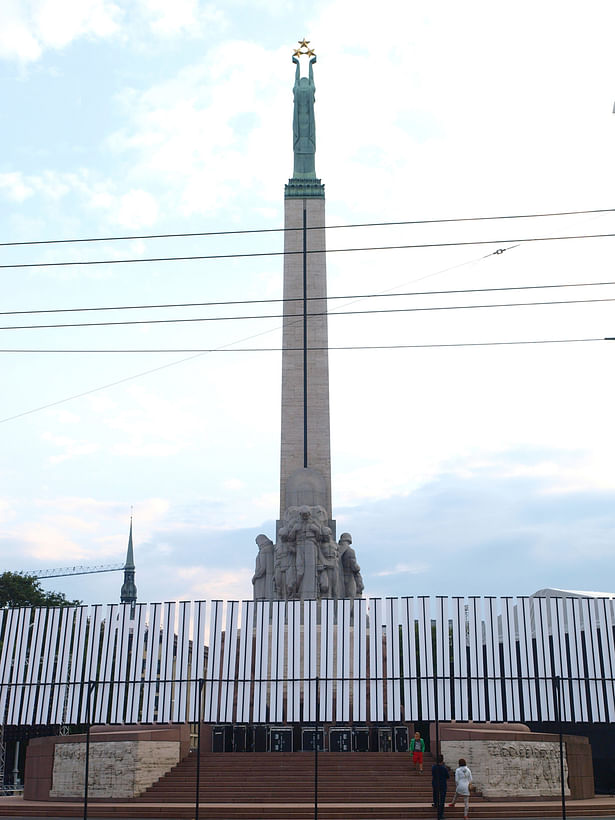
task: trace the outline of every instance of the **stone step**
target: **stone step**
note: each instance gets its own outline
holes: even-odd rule
[[[291,803],[279,805],[247,803],[237,805],[200,803],[199,816],[203,820],[309,820],[315,815],[313,803]],[[353,804],[351,809],[344,803],[319,803],[318,815],[321,820],[346,820],[350,816],[355,820],[407,820],[409,815],[418,820],[434,820],[434,811],[430,804],[412,806],[402,803],[387,803]],[[89,801],[87,817],[129,820],[156,820],[191,820],[194,816],[194,806],[159,802],[147,804],[123,803],[100,803]],[[561,805],[556,801],[549,803],[528,801],[524,803],[491,803],[471,804],[470,815],[472,820],[507,820],[511,818],[561,818]],[[83,806],[79,803],[33,803],[11,798],[10,802],[0,801],[0,817],[83,817]],[[613,800],[606,798],[601,801],[568,801],[567,817],[613,817]],[[462,810],[446,808],[446,820],[462,820]]]
[[[247,800],[280,804],[301,801],[309,802],[313,795],[315,757],[313,753],[209,753],[201,755],[199,794],[210,802],[239,803]],[[425,761],[426,771],[422,774],[415,773],[408,753],[323,753],[318,755],[319,796],[323,801],[361,803],[388,803],[393,793],[402,801],[412,803],[431,802],[430,758]],[[197,760],[194,752],[182,761],[141,796],[142,801],[160,800],[175,802],[193,801],[196,788]]]

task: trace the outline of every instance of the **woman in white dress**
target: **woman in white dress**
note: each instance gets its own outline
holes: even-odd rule
[[[469,808],[469,804],[470,786],[472,782],[472,775],[471,771],[467,765],[465,759],[461,758],[459,761],[459,765],[455,772],[456,791],[452,801],[449,807],[454,807],[458,797],[463,798],[464,806],[464,819],[468,818]]]

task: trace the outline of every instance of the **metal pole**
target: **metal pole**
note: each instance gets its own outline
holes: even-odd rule
[[[16,790],[19,786],[19,764],[20,742],[18,739],[15,743],[14,759],[13,770],[12,772],[13,776],[13,785]]]
[[[308,359],[307,336],[308,327],[307,314],[307,213],[304,201],[303,214],[303,404],[304,448],[304,468],[308,468]]]
[[[202,713],[202,696],[204,681],[203,677],[198,680],[198,699],[197,732],[197,759],[195,802],[195,820],[199,820],[200,792],[200,778],[201,756],[201,735]]]
[[[86,736],[85,776],[84,791],[83,820],[87,820],[88,816],[88,803],[89,781],[90,740],[91,716],[91,699],[92,693],[97,684],[94,680],[88,683],[86,703],[86,717],[87,721]]]
[[[435,715],[435,725],[436,747],[435,753],[436,763],[438,763],[439,759],[440,749],[439,726],[439,707],[438,684],[437,672],[434,672]]]
[[[318,731],[319,703],[319,679],[317,675],[316,680],[316,715],[314,737],[314,820],[318,820],[318,749],[319,745],[318,738],[319,738]]]

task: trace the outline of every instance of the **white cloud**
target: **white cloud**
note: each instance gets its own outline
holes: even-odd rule
[[[28,174],[18,171],[0,173],[0,192],[10,201],[21,204],[37,198],[44,204],[53,204],[64,198],[75,197],[65,206],[68,210],[85,208],[104,214],[109,224],[118,224],[128,229],[137,229],[154,224],[159,218],[159,205],[157,197],[149,191],[139,188],[130,188],[124,191],[122,186],[128,181],[107,180],[101,177],[95,172],[81,169],[77,171],[63,172],[49,170],[36,174]],[[112,255],[120,252],[119,248],[112,248],[107,251]]]
[[[14,505],[6,499],[0,499],[0,522],[5,523],[12,519],[16,516],[16,511]]]
[[[125,405],[101,401],[97,398],[92,400],[92,407],[102,414],[103,423],[111,430],[121,433],[125,437],[112,445],[114,453],[135,456],[165,456],[176,452],[189,445],[193,437],[203,425],[203,415],[192,406],[192,401],[184,399],[168,398],[142,386],[133,384],[126,388],[127,399]]]
[[[87,558],[88,553],[83,547],[69,536],[65,528],[65,521],[60,521],[59,525],[42,522],[27,522],[20,528],[19,537],[24,545],[25,557],[34,558],[42,562],[56,562],[63,563],[73,561],[81,561]]]
[[[118,32],[121,15],[120,7],[111,0],[4,0],[0,7],[0,57],[21,60],[25,62],[38,60],[46,49],[61,49],[79,37],[106,38]]]
[[[409,564],[401,563],[390,569],[383,570],[373,573],[377,577],[396,576],[402,574],[416,575],[426,573],[430,568],[429,564],[423,563]]]
[[[148,21],[151,30],[154,34],[167,38],[183,33],[193,37],[202,37],[207,34],[209,27],[224,27],[226,23],[224,12],[213,3],[202,2],[202,0],[178,0],[171,4],[163,0],[139,0],[140,11]]]
[[[202,599],[211,600],[219,599],[228,600],[243,600],[251,597],[251,587],[250,580],[253,570],[242,568],[235,570],[213,570],[200,567],[178,569],[177,574],[189,600],[198,600]]]
[[[91,455],[101,449],[96,443],[77,440],[67,436],[57,435],[50,432],[43,432],[42,439],[48,442],[54,447],[60,449],[62,452],[49,458],[50,463],[55,464],[72,459],[84,456]]]
[[[151,194],[142,190],[131,190],[125,194],[121,195],[119,202],[119,207],[115,216],[115,220],[120,224],[126,227],[135,229],[155,223],[158,217],[158,204],[156,198]]]

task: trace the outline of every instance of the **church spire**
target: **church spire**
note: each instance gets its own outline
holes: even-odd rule
[[[137,599],[137,589],[135,583],[135,569],[133,549],[132,518],[131,515],[129,536],[126,560],[124,568],[124,581],[121,588],[120,599],[122,603],[129,603],[134,606]]]

